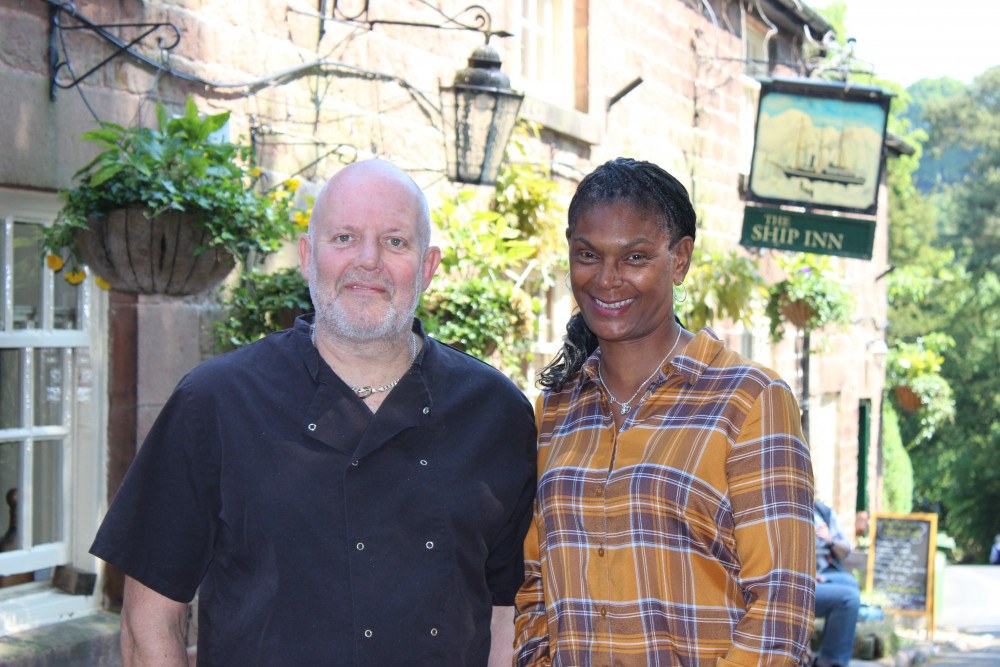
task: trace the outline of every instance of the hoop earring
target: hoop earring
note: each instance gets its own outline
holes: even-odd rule
[[[564,273],[564,284],[567,290],[567,291],[572,292],[572,288],[569,282],[570,277],[570,273],[566,273],[565,275]]]
[[[673,298],[676,303],[682,303],[686,301],[687,294],[686,293],[686,288],[683,283],[678,283],[673,291]],[[680,299],[677,294],[679,290],[683,290]]]

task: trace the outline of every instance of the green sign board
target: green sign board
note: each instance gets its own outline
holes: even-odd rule
[[[746,206],[740,243],[745,246],[773,248],[792,251],[841,256],[871,260],[876,223],[874,218],[851,218],[767,207]]]

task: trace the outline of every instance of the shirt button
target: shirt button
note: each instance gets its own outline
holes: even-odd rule
[[[420,460],[419,462],[421,466],[427,466],[428,464],[427,460]]]
[[[604,556],[605,551],[603,547],[600,547],[598,550],[598,555],[602,557]]]
[[[607,612],[606,607],[604,607],[602,606],[600,610],[600,615],[602,618],[606,617]]]
[[[602,485],[598,485],[595,491],[595,495],[598,496],[603,496],[604,492],[604,486]]]
[[[364,550],[365,546],[362,542],[358,542],[356,546],[356,548],[359,552],[360,551]]]
[[[359,461],[357,460],[353,460],[351,463],[352,466],[357,466],[359,465]]]
[[[436,628],[432,628],[430,631],[431,636],[432,636],[436,637],[438,634],[438,629]]]
[[[372,630],[368,629],[367,628],[364,632],[364,636],[367,638],[372,638],[373,634]]]
[[[317,427],[315,423],[310,423],[307,428],[311,431],[315,431]]]
[[[429,414],[430,410],[430,408],[425,406],[422,410],[422,413],[425,415]]]
[[[434,544],[433,541],[428,541],[425,543],[425,547],[429,550],[434,548]]]

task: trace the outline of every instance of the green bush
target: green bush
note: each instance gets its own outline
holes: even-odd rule
[[[243,273],[239,282],[223,300],[223,305],[230,317],[214,324],[214,331],[217,348],[221,351],[228,351],[252,342],[272,332],[291,327],[295,316],[313,310],[307,283],[297,267],[280,269],[268,274],[255,268]]]
[[[910,457],[903,444],[897,414],[889,401],[884,401],[882,415],[883,447],[883,486],[886,511],[892,513],[908,513],[912,512],[914,477]]]

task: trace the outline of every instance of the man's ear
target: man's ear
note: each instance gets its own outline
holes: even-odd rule
[[[299,241],[300,274],[308,281],[309,277],[309,266],[311,259],[311,241],[308,233],[301,235]]]
[[[435,246],[429,246],[424,254],[421,268],[423,280],[423,285],[421,291],[425,291],[429,286],[432,278],[441,261],[441,252],[439,247]]]

